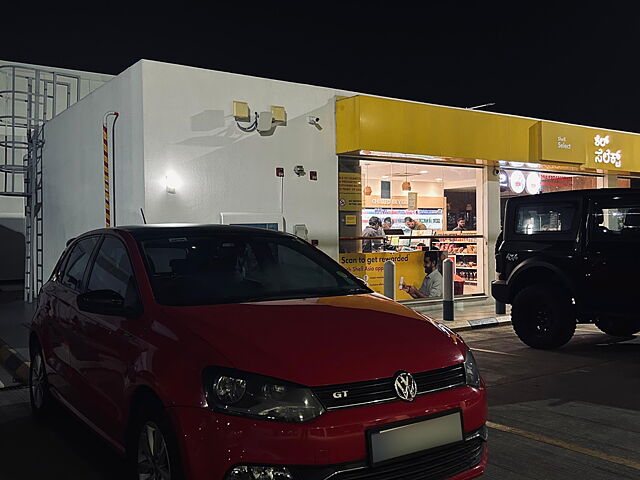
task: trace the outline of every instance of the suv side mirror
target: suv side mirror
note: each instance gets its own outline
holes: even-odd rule
[[[126,316],[127,312],[124,298],[119,294],[112,290],[97,290],[84,293],[77,296],[77,300],[78,308],[82,311],[104,315],[122,316]]]

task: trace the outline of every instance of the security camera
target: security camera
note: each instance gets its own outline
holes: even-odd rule
[[[319,117],[309,116],[308,119],[308,123],[313,125],[318,123],[320,120],[320,118]]]
[[[493,170],[493,174],[497,176],[498,174],[499,176],[500,170],[498,168],[494,168]]]

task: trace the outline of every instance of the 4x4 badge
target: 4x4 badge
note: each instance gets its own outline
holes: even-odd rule
[[[417,394],[417,385],[414,378],[410,373],[406,372],[400,372],[395,376],[394,386],[396,393],[400,399],[404,400],[409,402],[414,400]]]
[[[506,260],[509,261],[517,261],[518,259],[518,254],[516,253],[510,253],[506,254]]]

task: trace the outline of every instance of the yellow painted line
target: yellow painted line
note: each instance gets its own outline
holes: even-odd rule
[[[586,448],[546,436],[512,427],[494,423],[489,421],[485,424],[490,428],[504,432],[520,436],[575,452],[603,460],[608,462],[625,466],[636,470],[640,470],[640,462],[606,454],[602,452]]]
[[[471,348],[472,351],[477,351],[486,353],[490,353],[509,356],[514,356],[518,357],[519,355],[503,352],[498,351],[490,350],[475,348]]]

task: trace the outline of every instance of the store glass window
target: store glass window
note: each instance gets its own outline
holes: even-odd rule
[[[475,295],[484,293],[484,271],[482,230],[478,226],[482,224],[482,168],[365,158],[341,158],[339,162],[339,196],[338,201],[340,233],[340,263],[352,273],[365,281],[374,290],[384,293],[383,271],[385,261],[392,260],[396,265],[397,284],[396,299],[401,300],[423,299],[411,288],[420,289],[429,275],[433,278],[441,275],[443,262],[448,257],[455,263],[455,295]],[[433,257],[437,272],[431,271],[426,257]]]
[[[568,203],[566,204],[558,204],[524,205],[517,208],[516,215],[515,233],[528,235],[535,234],[560,233],[570,232],[572,228],[572,220],[577,206]]]

